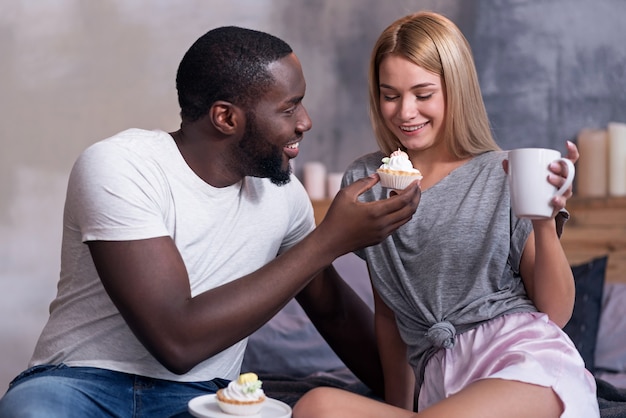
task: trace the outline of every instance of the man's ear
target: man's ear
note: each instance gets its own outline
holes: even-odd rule
[[[217,101],[210,107],[209,115],[212,123],[217,130],[227,135],[231,135],[237,131],[244,123],[245,117],[241,108],[229,102],[223,101]]]

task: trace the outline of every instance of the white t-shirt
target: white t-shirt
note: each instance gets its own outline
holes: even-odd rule
[[[64,214],[61,272],[57,296],[50,306],[50,317],[36,346],[30,365],[64,363],[70,366],[90,366],[176,381],[205,381],[217,377],[233,379],[238,375],[246,343],[245,339],[199,364],[183,376],[171,373],[156,360],[135,337],[103,288],[85,242],[95,240],[134,240],[165,236],[172,237],[185,263],[193,296],[257,270],[304,237],[314,228],[313,210],[305,190],[295,177],[285,186],[276,186],[266,179],[247,177],[237,184],[223,188],[212,187],[199,178],[187,165],[170,135],[164,132],[131,129],[90,146],[78,159],[70,175]]]

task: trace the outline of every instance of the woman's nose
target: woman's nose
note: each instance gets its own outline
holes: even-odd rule
[[[408,98],[403,98],[400,104],[399,116],[402,120],[406,121],[414,119],[419,113],[418,107],[416,101],[414,97],[406,97]]]

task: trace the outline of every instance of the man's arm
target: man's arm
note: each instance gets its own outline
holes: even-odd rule
[[[170,236],[132,241],[90,241],[88,245],[99,275],[106,290],[133,332],[151,353],[170,371],[180,374],[187,372],[198,363],[216,354],[252,333],[272,317],[292,298],[306,286],[313,277],[334,261],[337,257],[359,248],[378,243],[410,219],[419,204],[419,188],[416,184],[385,200],[368,203],[358,202],[357,196],[377,183],[377,176],[372,176],[358,181],[339,192],[321,224],[299,243],[260,269],[231,282],[192,297],[187,272],[181,256]]]

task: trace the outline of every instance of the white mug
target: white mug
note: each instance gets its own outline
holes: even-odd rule
[[[552,217],[554,209],[551,203],[552,197],[564,194],[573,182],[575,174],[574,164],[568,159],[562,157],[558,150],[539,148],[522,148],[508,151],[508,175],[512,208],[515,215],[520,218],[543,219]],[[551,173],[548,166],[553,162],[564,163],[567,167],[567,178],[563,185],[558,189],[548,182],[548,177]]]

